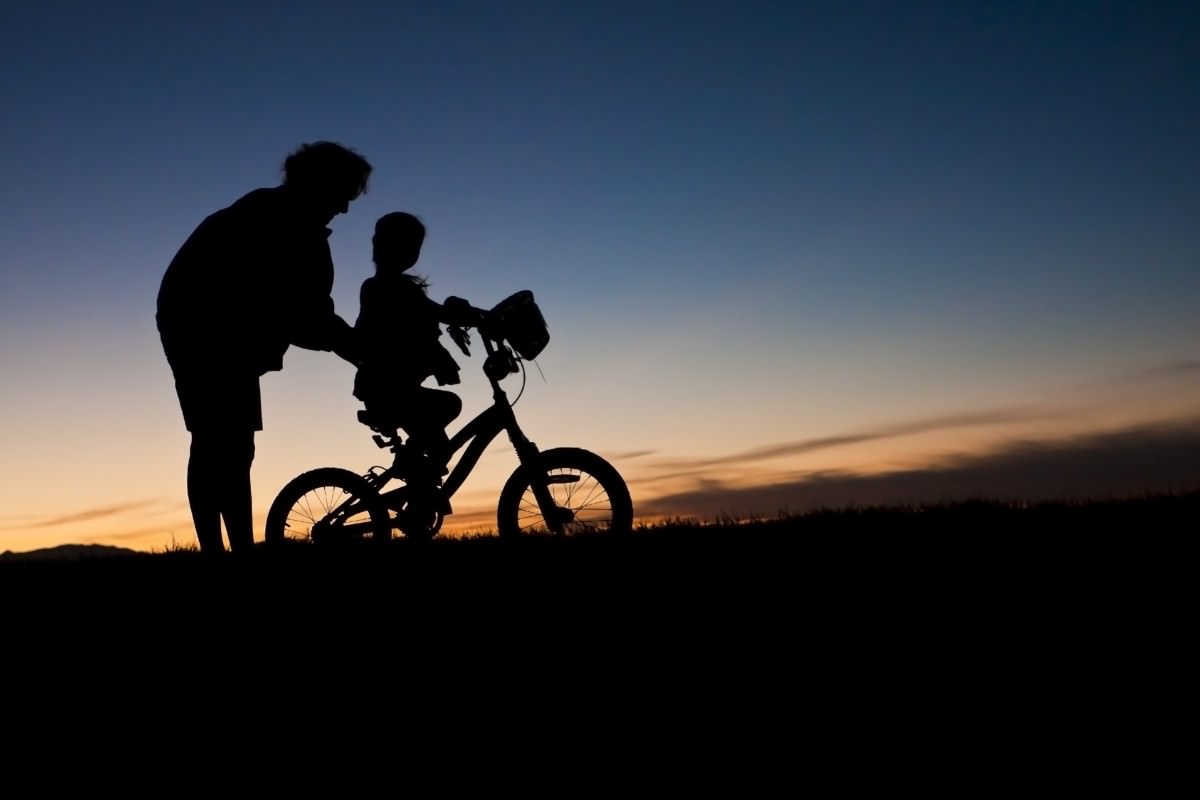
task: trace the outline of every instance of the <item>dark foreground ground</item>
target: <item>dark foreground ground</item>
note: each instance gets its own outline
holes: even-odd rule
[[[452,612],[534,614],[569,613],[574,609],[605,613],[628,608],[786,613],[867,606],[884,609],[924,603],[947,612],[964,600],[1015,606],[1070,596],[1081,602],[1101,602],[1127,591],[1165,592],[1161,579],[1187,566],[1181,559],[1200,528],[1200,492],[1086,503],[1046,503],[1022,507],[990,502],[967,502],[933,507],[838,510],[736,525],[673,524],[642,528],[625,538],[534,539],[511,542],[489,537],[361,545],[339,549],[294,544],[279,550],[263,547],[250,558],[226,557],[214,562],[190,550],[98,558],[0,559],[0,595],[10,612],[31,616],[55,608],[84,613],[125,606],[147,615],[200,612],[226,605],[279,618],[349,611],[364,617],[427,618]]]
[[[1185,747],[1166,722],[1190,695],[1198,493],[1115,502],[1014,508],[982,502],[915,510],[840,511],[742,526],[641,529],[626,540],[448,540],[336,551],[297,547],[209,564],[191,551],[74,561],[0,560],[0,632],[8,714],[25,707],[22,741],[50,742],[90,724],[110,736],[123,725],[171,741],[172,731],[201,729],[244,740],[247,753],[283,744],[307,764],[360,762],[374,743],[394,776],[400,737],[415,736],[428,746],[506,751],[535,772],[574,758],[589,781],[645,765],[743,792],[809,787],[824,770],[838,781],[878,780],[962,789],[965,783],[1027,788],[1051,769],[1064,781],[1102,775],[1106,785],[1145,789]]]

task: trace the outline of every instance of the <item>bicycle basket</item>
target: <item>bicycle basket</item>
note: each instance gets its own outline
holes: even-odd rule
[[[523,290],[513,294],[498,304],[491,310],[490,315],[497,328],[522,359],[531,360],[537,357],[549,342],[548,327],[531,291]]]

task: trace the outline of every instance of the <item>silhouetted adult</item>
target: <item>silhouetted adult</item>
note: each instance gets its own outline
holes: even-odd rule
[[[185,425],[192,437],[186,478],[188,497],[201,553],[223,553],[222,520],[233,552],[249,551],[254,545],[250,472],[255,452],[254,433],[262,429],[260,376],[280,368],[289,345],[335,353],[356,364],[353,329],[335,312],[331,294],[335,272],[328,243],[330,221],[366,190],[372,166],[350,148],[328,141],[302,145],[285,159],[281,186],[256,189],[206,218],[185,241],[165,272],[157,299],[157,328],[172,372]]]

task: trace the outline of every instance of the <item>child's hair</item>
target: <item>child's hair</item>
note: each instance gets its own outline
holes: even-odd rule
[[[426,229],[422,221],[415,215],[405,212],[391,212],[380,217],[375,224],[374,240],[377,247],[384,243],[386,248],[394,250],[405,249],[411,251],[414,255],[419,252],[426,235]],[[426,277],[404,271],[401,276],[423,289],[428,289],[429,283]]]
[[[375,237],[380,238],[385,237],[390,240],[402,242],[407,245],[420,247],[423,243],[426,233],[426,229],[422,221],[414,215],[406,212],[391,212],[379,218],[375,226]]]

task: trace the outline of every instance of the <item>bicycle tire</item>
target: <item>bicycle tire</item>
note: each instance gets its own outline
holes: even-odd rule
[[[546,450],[539,455],[539,469],[545,470],[550,480],[549,489],[559,507],[571,511],[571,519],[558,534],[569,535],[606,534],[611,535],[625,535],[631,532],[633,521],[633,505],[626,482],[614,466],[595,453],[580,448],[564,447]],[[530,487],[533,465],[522,465],[508,478],[500,494],[497,513],[498,533],[501,538],[557,534],[544,518]]]
[[[268,512],[265,536],[267,544],[277,544],[287,541],[308,541],[320,544],[329,541],[361,539],[367,538],[376,541],[386,541],[391,539],[391,524],[388,512],[376,489],[361,476],[349,470],[335,467],[324,467],[305,472],[290,480],[278,493]],[[347,519],[329,522],[329,513],[351,498],[363,498],[366,504],[365,509]]]

